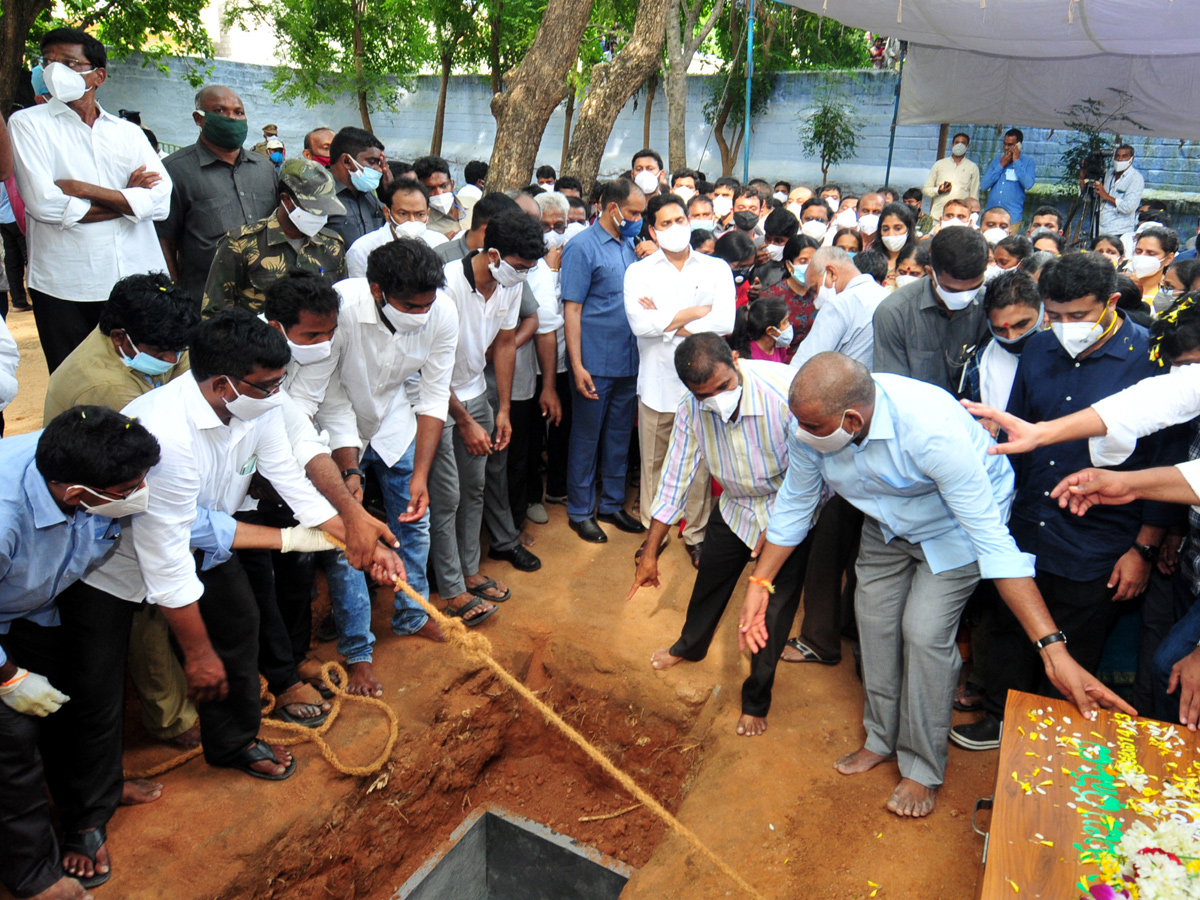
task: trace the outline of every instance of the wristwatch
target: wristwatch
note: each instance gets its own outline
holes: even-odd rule
[[[1035,648],[1040,651],[1050,645],[1058,642],[1067,643],[1067,638],[1063,632],[1059,631],[1048,635],[1034,642]]]
[[[1135,542],[1133,548],[1145,561],[1152,564],[1156,562],[1160,553],[1160,549],[1158,546],[1141,544]]]
[[[341,476],[344,480],[353,475],[358,476],[360,480],[365,478],[364,472],[360,468],[354,467],[356,468],[349,468],[341,472]]]

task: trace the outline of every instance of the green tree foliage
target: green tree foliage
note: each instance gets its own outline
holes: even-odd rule
[[[860,122],[855,115],[854,107],[837,94],[827,93],[821,97],[800,128],[802,149],[806,155],[819,157],[823,183],[828,180],[828,172],[832,166],[854,157]]]

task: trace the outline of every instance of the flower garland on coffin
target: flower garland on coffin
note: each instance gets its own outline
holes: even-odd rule
[[[1200,900],[1200,824],[1168,820],[1160,822],[1153,828],[1141,821],[1132,822],[1113,854],[1104,856],[1101,861],[1103,882],[1090,886],[1088,900]]]

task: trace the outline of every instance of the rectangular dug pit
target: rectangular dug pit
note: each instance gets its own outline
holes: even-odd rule
[[[399,891],[392,900],[617,900],[631,873],[629,867],[538,823],[497,809],[483,809],[473,814],[450,836],[451,847],[443,854],[428,861]]]

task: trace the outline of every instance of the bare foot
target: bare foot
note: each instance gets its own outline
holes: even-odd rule
[[[126,806],[141,804],[152,802],[160,798],[163,788],[163,784],[145,779],[137,779],[133,780],[125,780],[119,805]]]
[[[268,760],[261,760],[251,764],[250,768],[261,773],[271,775],[282,775],[292,761],[292,755],[285,746],[277,745],[269,745],[275,757],[275,763]],[[252,742],[251,747],[255,746]]]
[[[667,649],[659,649],[654,652],[651,659],[652,667],[659,670],[666,669],[685,661],[684,658],[671,655]]]
[[[835,770],[844,775],[851,775],[865,773],[883,762],[895,759],[894,755],[888,756],[882,756],[863,748],[853,753],[843,756],[835,762]]]
[[[488,599],[503,601],[509,593],[508,586],[498,580],[492,579],[495,584],[485,589],[484,593]],[[489,580],[488,576],[478,572],[476,575],[468,577],[463,581],[468,589],[477,588]],[[462,597],[470,598],[477,595],[473,594],[469,593],[460,596],[455,604],[456,607],[462,604]]]
[[[767,729],[767,721],[766,717],[757,717],[744,714],[739,718],[736,728],[736,734],[751,737],[762,735]]]
[[[470,621],[496,608],[495,604],[490,603],[485,600],[467,612],[463,617],[463,621]],[[450,603],[446,606],[444,611],[448,615],[473,600],[476,596],[467,592],[458,596]]]
[[[90,878],[97,874],[104,874],[110,871],[110,858],[105,843],[96,852],[94,862],[83,854],[72,852],[63,852],[62,857],[62,866],[67,875],[77,879]],[[87,829],[82,833],[85,833],[94,829]]]
[[[277,708],[283,709],[292,717],[300,720],[317,718],[323,713],[327,713],[330,708],[330,704],[324,700],[314,687],[304,681],[300,681],[282,693],[277,698]]]
[[[522,531],[519,536],[520,541],[524,546],[529,547],[533,546],[535,542],[535,537],[529,531]]]
[[[93,895],[85,890],[75,878],[65,876],[48,888],[33,896],[28,900],[94,900]]]
[[[887,803],[887,809],[898,816],[918,818],[929,815],[935,807],[936,789],[927,787],[908,778],[902,778]]]
[[[445,642],[448,640],[438,623],[430,617],[418,632],[414,632],[412,636],[421,637],[436,642]]]
[[[347,665],[349,680],[346,690],[348,694],[366,697],[383,697],[383,686],[374,675],[371,661],[362,661]]]
[[[186,750],[190,750],[200,746],[201,740],[200,728],[198,723],[178,735],[163,741]]]

